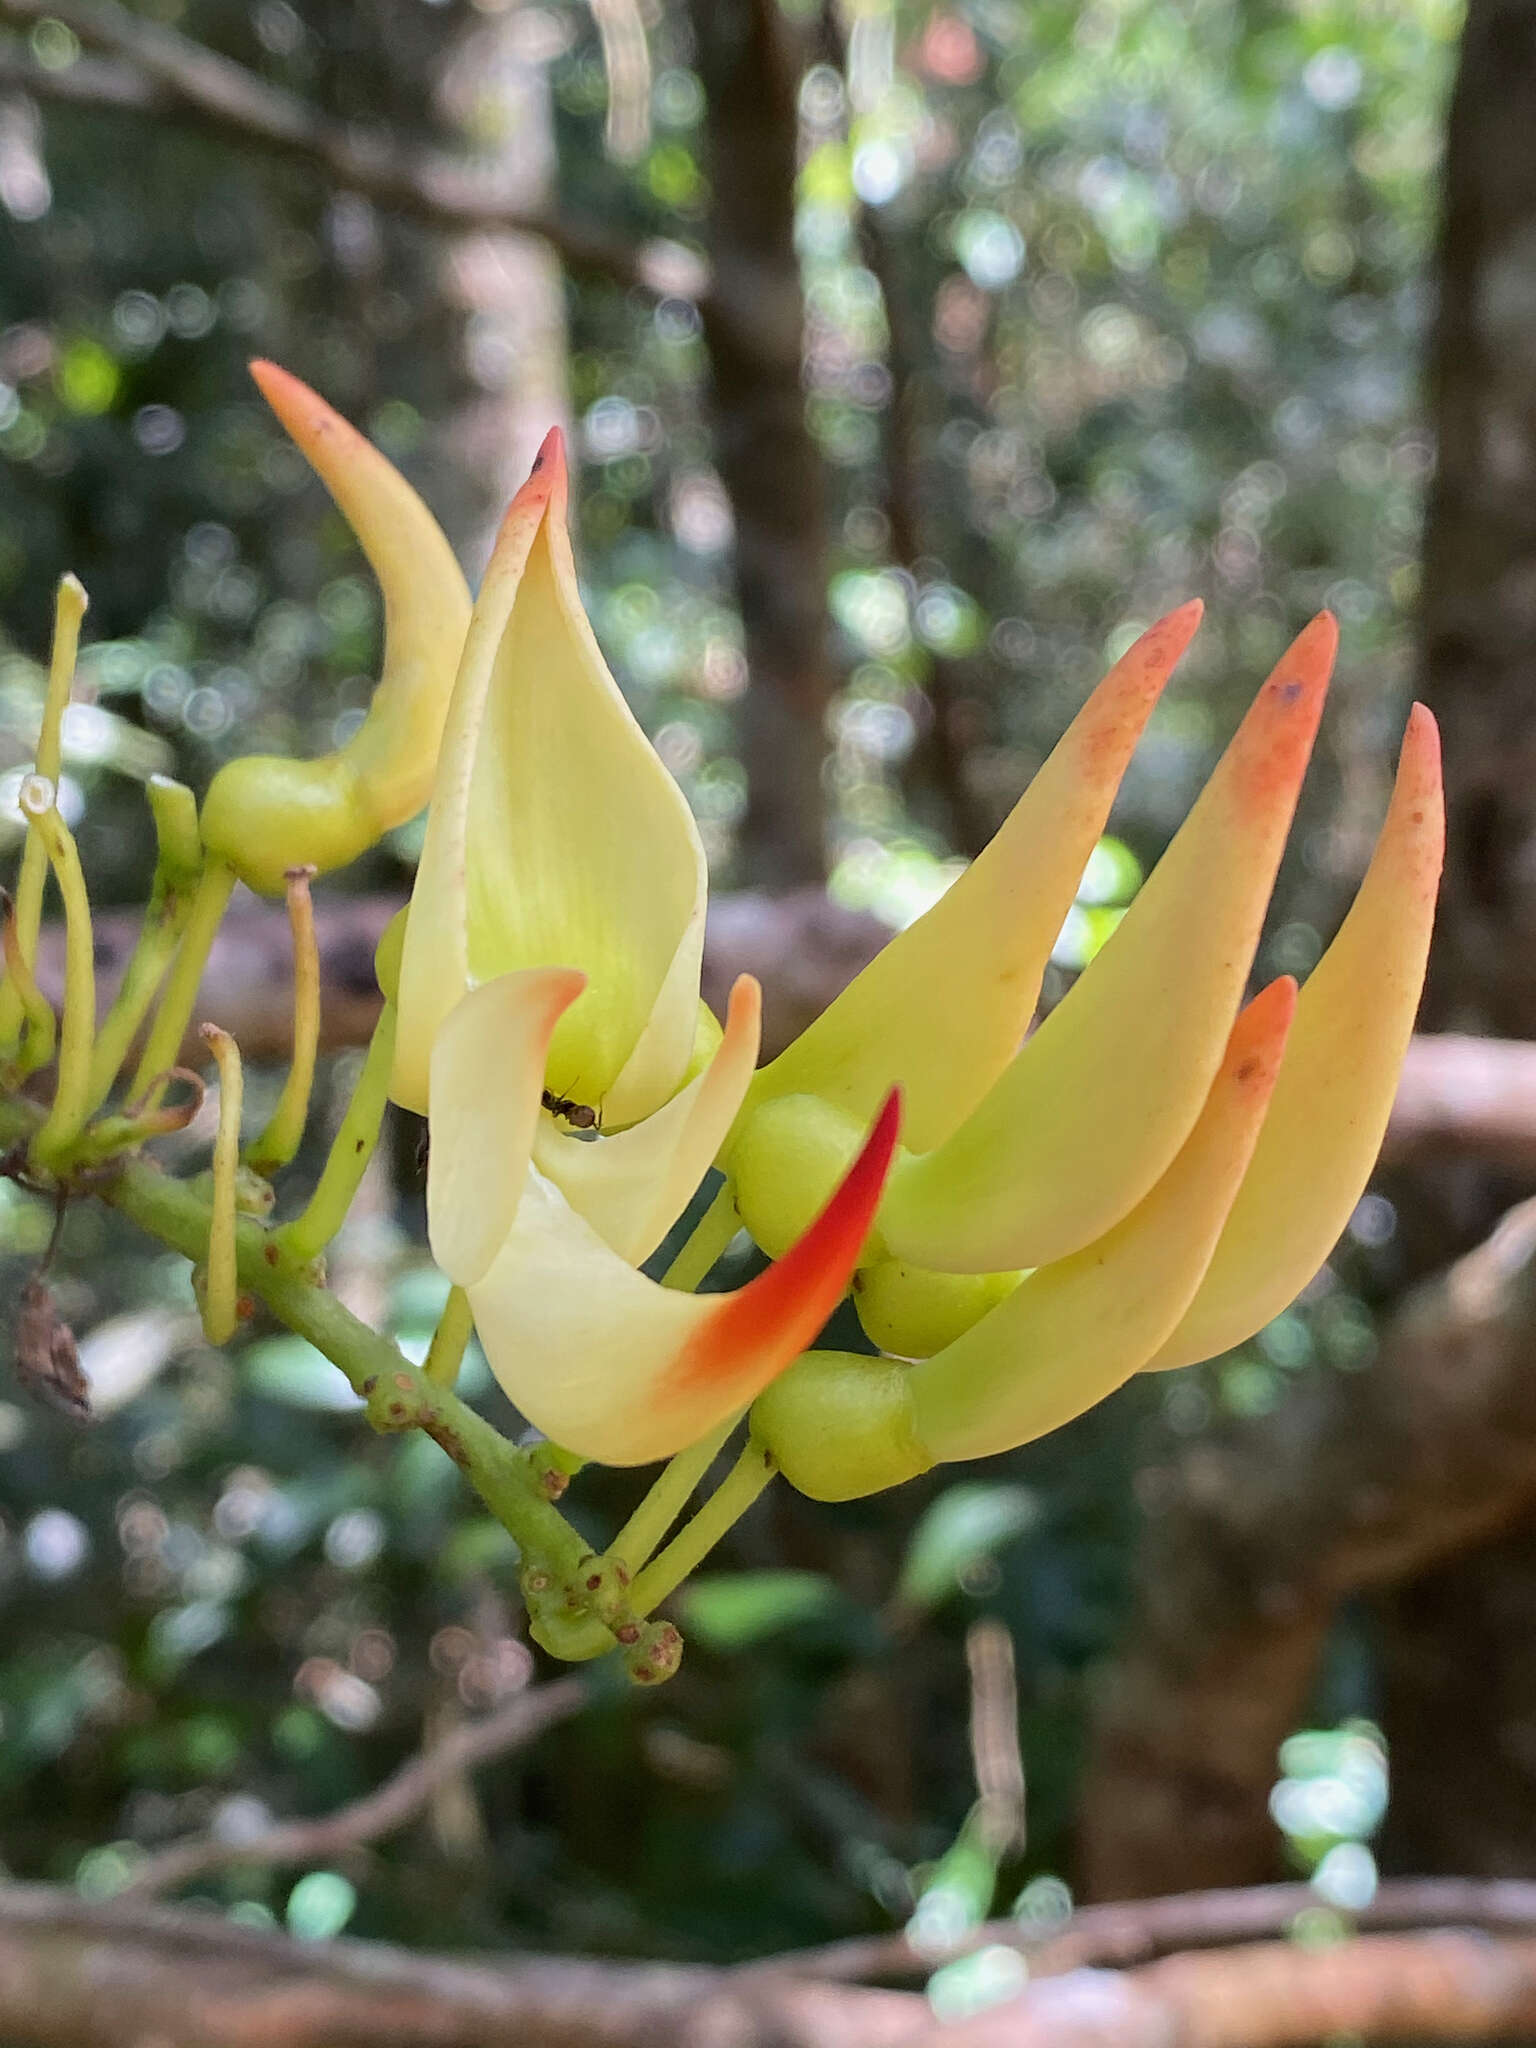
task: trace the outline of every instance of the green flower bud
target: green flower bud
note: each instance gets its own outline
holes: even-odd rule
[[[856,1498],[892,1487],[931,1468],[936,1461],[919,1440],[914,1427],[907,1368],[897,1361],[842,1352],[814,1351],[803,1354],[760,1395],[751,1412],[752,1434],[773,1453],[786,1480],[810,1498],[829,1502]]]
[[[730,1148],[727,1165],[741,1219],[759,1246],[776,1259],[807,1229],[835,1190],[864,1141],[865,1129],[857,1116],[813,1095],[789,1095],[770,1100],[749,1114]],[[876,1256],[881,1242],[876,1235],[866,1249],[865,1258]],[[898,1145],[892,1173],[898,1173],[905,1149]]]
[[[857,1274],[852,1287],[860,1322],[870,1340],[882,1349],[909,1359],[928,1358],[960,1337],[1017,1287],[1023,1272],[967,1275],[940,1272],[886,1256]]]

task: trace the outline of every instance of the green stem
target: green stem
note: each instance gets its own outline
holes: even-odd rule
[[[290,870],[286,878],[294,979],[294,1014],[291,1062],[281,1095],[264,1132],[250,1149],[249,1164],[266,1179],[291,1162],[297,1152],[308,1120],[320,1026],[321,972],[309,883],[315,869],[306,867]]]
[[[469,1338],[473,1330],[473,1314],[463,1289],[452,1287],[432,1339],[428,1354],[422,1369],[426,1378],[435,1385],[450,1388],[455,1384]]]
[[[373,1426],[389,1432],[419,1425],[446,1450],[529,1559],[573,1585],[591,1548],[551,1503],[539,1454],[519,1450],[447,1388],[436,1387],[385,1338],[363,1324],[284,1253],[275,1235],[253,1219],[239,1218],[236,1225],[236,1267],[240,1287],[260,1298],[279,1320],[334,1362],[367,1405]],[[93,1191],[149,1234],[197,1264],[205,1258],[209,1239],[209,1205],[188,1187],[142,1159],[126,1160],[113,1178],[93,1182]],[[41,1119],[34,1105],[0,1097],[0,1151],[32,1137]]]
[[[767,1487],[778,1467],[771,1453],[757,1441],[750,1439],[737,1462],[719,1488],[678,1535],[636,1578],[630,1591],[630,1605],[636,1616],[644,1618],[682,1583]]]
[[[741,1228],[730,1182],[725,1181],[663,1277],[661,1285],[681,1291],[695,1292]]]
[[[276,1233],[288,1256],[303,1264],[317,1257],[342,1226],[377,1144],[387,1103],[394,1048],[396,1016],[394,1005],[386,1003],[373,1033],[359,1078],[313,1195],[304,1211]]]
[[[90,1062],[95,1033],[96,1004],[92,920],[86,885],[73,836],[57,808],[55,785],[38,776],[24,782],[20,799],[32,829],[52,866],[65,909],[65,985],[53,1103],[45,1121],[33,1140],[30,1157],[44,1169],[53,1166],[82,1129],[89,1111]]]
[[[16,1058],[14,1071],[19,1078],[24,1078],[51,1060],[55,1049],[57,1024],[52,1007],[37,986],[31,967],[21,952],[13,901],[7,892],[0,890],[0,944],[3,951],[7,987],[20,1003],[27,1032]]]
[[[220,1082],[217,1132],[213,1149],[212,1196],[202,1310],[203,1332],[212,1345],[226,1345],[238,1327],[238,1297],[236,1248],[237,1188],[240,1126],[243,1103],[243,1070],[238,1048],[232,1035],[206,1023],[201,1029],[216,1062]]]
[[[146,787],[156,826],[159,852],[150,896],[139,935],[114,1001],[98,1033],[91,1064],[90,1109],[93,1114],[108,1097],[163,979],[192,908],[194,891],[201,871],[195,802],[189,789],[165,777],[153,776]]]
[[[622,1560],[632,1577],[640,1572],[687,1503],[740,1419],[734,1416],[698,1441],[677,1454],[668,1462],[609,1547],[606,1555]]]
[[[50,665],[34,762],[34,773],[57,785],[62,765],[62,723],[73,683],[81,622],[88,604],[85,591],[74,575],[66,574],[58,584]],[[17,890],[17,930],[21,957],[28,969],[34,968],[48,860],[44,844],[35,826],[28,831]],[[0,1051],[14,1051],[22,1019],[22,993],[12,979],[0,982]]]
[[[234,870],[215,857],[206,864],[198,883],[176,955],[128,1094],[135,1102],[147,1096],[152,1086],[175,1064],[193,1012],[207,960],[235,884]]]

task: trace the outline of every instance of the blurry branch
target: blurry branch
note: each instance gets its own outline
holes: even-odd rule
[[[349,1805],[316,1819],[280,1823],[238,1840],[208,1834],[176,1843],[140,1861],[122,1892],[124,1896],[148,1897],[168,1892],[210,1872],[232,1866],[300,1866],[330,1861],[399,1829],[419,1814],[441,1788],[463,1774],[532,1742],[541,1732],[578,1712],[591,1696],[586,1680],[568,1676],[519,1693],[482,1720],[459,1728],[408,1761],[381,1785]]]
[[[1453,1034],[1419,1035],[1410,1045],[1389,1134],[1389,1154],[1395,1162],[1453,1150],[1509,1168],[1536,1167],[1536,1043]]]
[[[46,18],[62,22],[87,47],[111,61],[84,60],[55,70],[12,51],[0,52],[0,88],[22,89],[39,100],[188,120],[227,137],[239,137],[320,170],[337,183],[388,209],[443,229],[527,232],[545,238],[572,271],[647,290],[696,297],[706,284],[698,260],[678,246],[628,237],[548,211],[511,205],[494,178],[438,151],[403,148],[385,131],[342,122],[173,29],[127,11],[113,0],[0,0],[0,20],[23,28]]]
[[[983,1618],[972,1625],[965,1638],[971,1697],[969,1733],[974,1777],[978,1794],[976,1817],[979,1833],[989,1852],[996,1858],[1023,1852],[1026,1836],[1026,1781],[1019,1739],[1019,1718],[1013,1641],[1005,1624],[996,1618]]]
[[[1444,1932],[1409,1936],[1373,1936],[1317,1950],[1285,1941],[1212,1954],[1179,1954],[1120,1975],[1084,1972],[1031,1985],[1017,2001],[931,2031],[910,2048],[1153,2048],[1309,2048],[1316,2042],[1474,2041],[1521,2037],[1536,2023],[1536,1942],[1492,1942],[1480,1935]]]
[[[534,1957],[511,1961],[437,1957],[355,1940],[308,1942],[237,1926],[204,1910],[87,1905],[62,1887],[12,1886],[0,1889],[0,2035],[11,2048],[112,2048],[149,2041],[166,2048],[454,2048],[718,2048],[895,2048],[923,2028],[927,2004],[916,1994],[795,1983],[736,1985],[726,1972],[690,1967]]]
[[[633,163],[643,154],[650,140],[651,65],[645,27],[637,0],[590,0],[591,12],[598,31],[608,85],[608,111],[605,129],[605,145],[610,155],[621,163]]]
[[[747,891],[715,897],[710,906],[705,965],[705,995],[720,1012],[734,976],[752,971],[765,985],[764,1053],[770,1057],[806,1027],[888,939],[888,930],[869,914],[843,909],[811,887],[779,896]],[[1384,1155],[1393,1162],[1449,1154],[1478,1157],[1518,1170],[1536,1167],[1536,1044],[1449,1034],[1418,1036],[1410,1047]],[[282,910],[240,893],[215,943],[204,984],[203,1006],[225,1019],[252,1060],[285,1060],[290,1046],[292,995],[287,925]],[[328,1051],[366,1044],[380,1006],[373,970],[373,950],[399,903],[390,897],[321,897],[314,906],[323,977],[322,1044]],[[137,915],[108,913],[94,925],[102,1001],[108,1002],[137,935]],[[63,983],[62,931],[45,927],[38,965],[39,985],[57,1001]]]
[[[1090,1896],[1131,1897],[1194,1884],[1248,1882],[1274,1869],[1277,1837],[1266,1806],[1280,1741],[1302,1721],[1332,1617],[1348,1596],[1398,1583],[1502,1530],[1536,1503],[1536,1200],[1511,1209],[1485,1243],[1407,1295],[1382,1332],[1381,1348],[1370,1372],[1317,1371],[1297,1378],[1278,1407],[1261,1417],[1215,1429],[1142,1470],[1137,1487],[1146,1509],[1136,1610],[1125,1642],[1102,1677],[1081,1813],[1080,1864]]]
[[[1013,1919],[984,1923],[955,1946],[957,1956],[1000,1945],[1026,1954],[1032,1979],[1083,1969],[1128,1969],[1183,1951],[1228,1948],[1285,1937],[1300,1914],[1318,1912],[1322,1902],[1312,1886],[1298,1882],[1186,1893],[1083,1907],[1047,1931]],[[1363,1933],[1389,1933],[1451,1927],[1498,1935],[1536,1935],[1536,1882],[1524,1880],[1438,1877],[1383,1880],[1370,1904],[1349,1914],[1349,1925]],[[925,1977],[933,1969],[933,1954],[917,1952],[901,1932],[842,1940],[816,1949],[793,1951],[747,1968],[821,1981]]]
[[[921,1994],[821,1983],[784,1973],[543,1957],[503,1960],[438,1957],[355,1940],[314,1943],[238,1926],[206,1912],[85,1903],[64,1888],[18,1885],[0,1890],[0,2035],[14,2048],[109,2048],[152,2039],[161,2048],[411,2048],[691,2048],[1068,2048],[1309,2048],[1315,2041],[1350,2037],[1360,2043],[1510,2039],[1536,2033],[1536,1941],[1457,1932],[1362,1936],[1328,1948],[1269,1941],[1210,1953],[1178,1953],[1119,1974],[1082,1969],[1032,1980],[1018,1997],[966,2019],[937,2024]]]

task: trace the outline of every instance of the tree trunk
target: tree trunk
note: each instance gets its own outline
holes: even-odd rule
[[[1536,6],[1529,0],[1471,0],[1451,118],[1432,396],[1440,453],[1425,548],[1423,688],[1445,731],[1450,840],[1443,908],[1425,1020],[1431,1024],[1536,1038],[1536,155],[1529,142],[1536,111]],[[1390,1595],[1382,1605],[1383,1709],[1395,1781],[1384,1851],[1395,1868],[1516,1872],[1536,1870],[1531,1821],[1536,1782],[1536,1519]],[[1417,1255],[1484,1225],[1511,1192],[1529,1189],[1470,1170],[1416,1181],[1398,1201],[1408,1243]],[[1523,1364],[1536,1377],[1536,1333]]]
[[[822,466],[807,427],[801,373],[803,302],[794,235],[798,89],[804,54],[776,0],[693,0],[697,60],[707,93],[707,135],[712,196],[709,234],[714,283],[702,309],[711,367],[717,463],[734,511],[736,579],[750,681],[744,704],[743,751],[748,780],[748,807],[741,840],[742,879],[750,885],[782,888],[822,879],[826,861],[823,770],[826,714],[838,681],[830,653],[826,593],[827,553]]]

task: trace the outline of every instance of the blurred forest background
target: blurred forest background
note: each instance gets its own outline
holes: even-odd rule
[[[1102,670],[1159,611],[1199,594],[1207,621],[1136,761],[1057,958],[1055,993],[1110,931],[1272,659],[1319,605],[1341,617],[1343,660],[1260,968],[1306,973],[1363,867],[1414,688],[1447,726],[1453,868],[1427,1027],[1536,1037],[1536,150],[1536,19],[1513,1],[1300,0],[250,0],[0,0],[0,778],[29,762],[54,580],[73,568],[93,600],[66,765],[99,903],[136,901],[153,851],[138,785],[159,768],[202,784],[235,751],[327,749],[362,715],[379,643],[378,595],[342,523],[247,381],[245,359],[268,354],[310,381],[402,464],[477,574],[497,515],[551,419],[572,430],[586,597],[613,670],[697,812],[715,874],[719,948],[778,947],[787,974],[914,916],[990,833]],[[1527,1213],[1531,1160],[1494,1127],[1476,1145],[1405,1144],[1306,1297],[1239,1354],[1126,1391],[1047,1443],[841,1509],[770,1494],[679,1606],[690,1647],[681,1677],[651,1696],[598,1685],[534,1746],[438,1788],[403,1833],[363,1853],[223,1863],[184,1885],[250,1922],[466,1945],[728,1960],[901,1924],[978,1797],[966,1727],[980,1619],[1012,1638],[1029,1828],[1005,1833],[970,1901],[1052,1920],[1066,1902],[1317,1872],[1321,1898],[1363,1905],[1375,1868],[1536,1873],[1536,1322]],[[83,1432],[0,1387],[0,1848],[6,1872],[111,1896],[184,1834],[239,1845],[280,1818],[329,1813],[529,1682],[510,1547],[432,1444],[368,1439],[336,1374],[297,1340],[260,1332],[221,1355],[202,1344],[182,1267],[87,1206],[71,1212],[60,1277],[103,1418]],[[347,1298],[423,1344],[442,1300],[422,1248],[411,1130],[336,1261]],[[50,1218],[0,1182],[0,1299],[13,1302]],[[403,896],[415,843],[410,827],[322,895]],[[637,1482],[612,1474],[582,1500],[597,1536],[623,1519]]]

